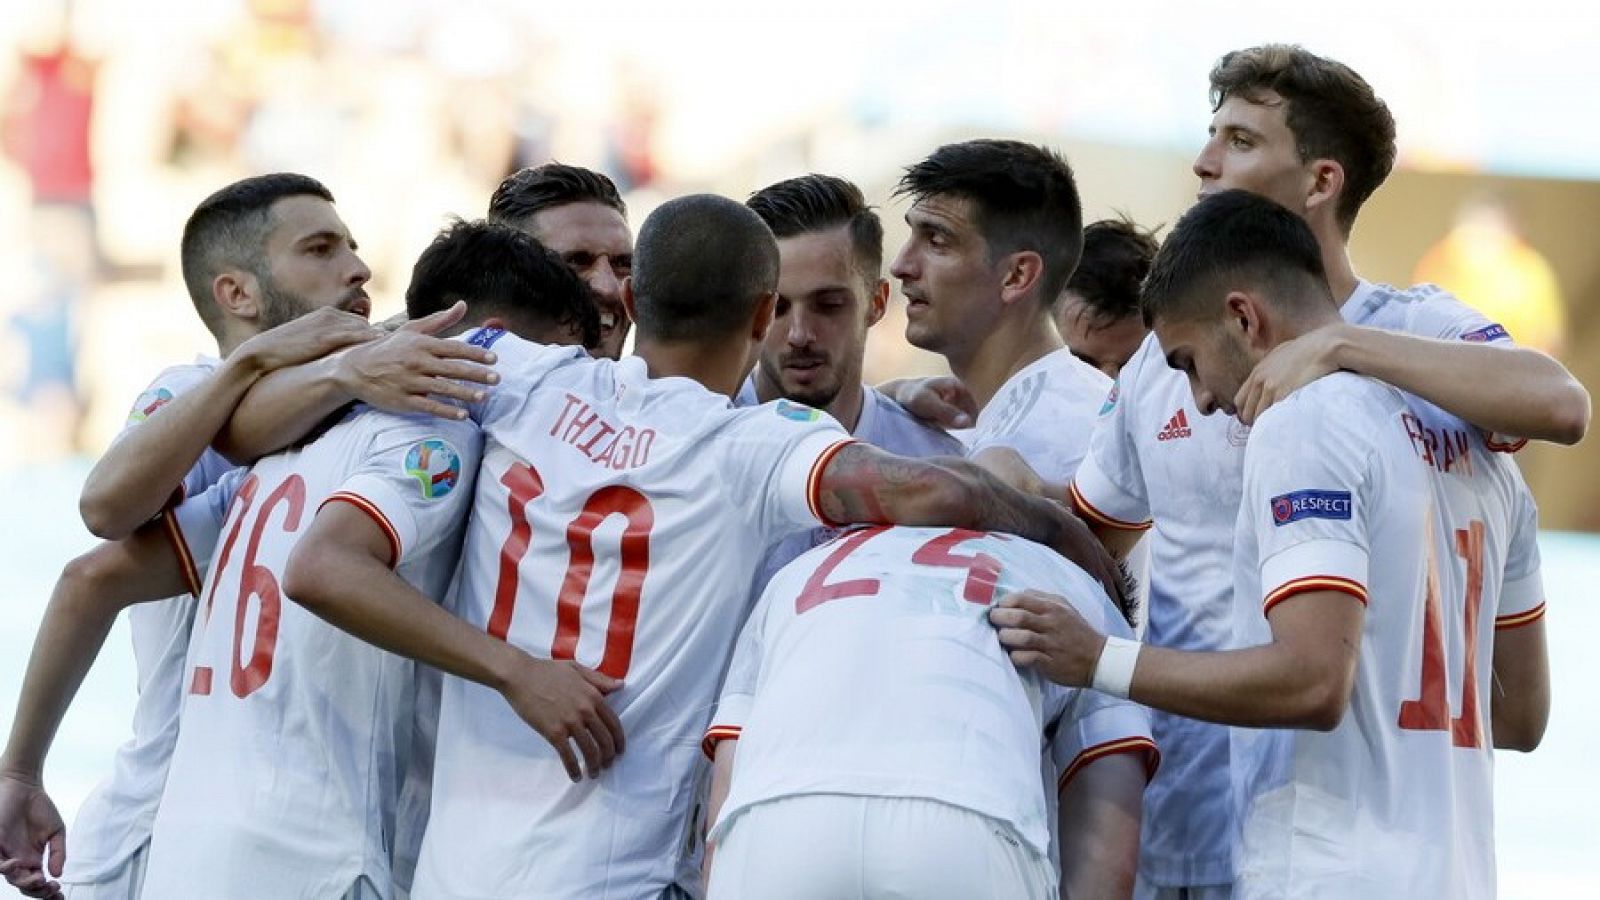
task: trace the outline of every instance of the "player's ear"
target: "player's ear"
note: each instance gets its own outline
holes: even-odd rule
[[[767,332],[773,322],[778,295],[776,290],[762,295],[755,306],[751,335],[753,340],[758,343],[764,340]]]
[[[255,320],[261,313],[259,299],[260,285],[255,275],[243,270],[229,268],[218,274],[212,281],[212,300],[229,318]]]
[[[629,321],[637,324],[638,320],[635,307],[636,300],[632,284],[632,275],[621,280],[621,301],[626,315]]]
[[[1232,291],[1226,296],[1224,323],[1226,329],[1238,335],[1246,345],[1255,348],[1264,348],[1267,321],[1258,297],[1246,291]]]
[[[1001,299],[1003,304],[1008,305],[1029,295],[1039,284],[1043,276],[1044,261],[1038,251],[1024,250],[1012,254],[1007,258],[1005,275],[1001,285]]]
[[[1341,163],[1331,159],[1317,159],[1310,164],[1310,183],[1305,201],[1308,214],[1324,209],[1331,213],[1336,213],[1336,208],[1345,183],[1345,174]]]
[[[879,278],[873,288],[868,298],[867,324],[869,328],[878,323],[885,315],[890,292],[890,285],[887,279]]]

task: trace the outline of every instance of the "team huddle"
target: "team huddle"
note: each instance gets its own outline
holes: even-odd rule
[[[1358,278],[1345,248],[1360,209],[1393,167],[1394,120],[1359,74],[1294,46],[1270,45],[1225,54],[1212,72],[1212,131],[1194,164],[1201,198],[1160,241],[1125,219],[1084,224],[1074,172],[1053,150],[1005,139],[947,144],[905,169],[908,237],[887,267],[907,301],[905,340],[945,357],[953,376],[864,385],[865,337],[889,303],[882,223],[855,184],[826,174],[789,179],[737,201],[704,193],[665,201],[632,233],[623,199],[605,175],[556,162],[514,173],[496,189],[484,219],[454,220],[415,261],[402,323],[368,324],[367,270],[326,186],[300,174],[259,175],[224,187],[197,206],[181,236],[183,280],[218,352],[163,372],[135,402],[127,427],[87,478],[79,510],[102,544],[66,566],[42,622],[0,767],[0,873],[25,896],[45,898],[1093,898],[1494,897],[1493,750],[1535,748],[1550,710],[1535,505],[1511,455],[1529,439],[1575,443],[1588,426],[1588,395],[1562,366],[1434,286],[1399,289]],[[68,831],[41,783],[45,755],[73,695],[122,610],[129,615],[140,682],[133,737]]]

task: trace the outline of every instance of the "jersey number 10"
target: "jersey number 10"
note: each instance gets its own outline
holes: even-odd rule
[[[602,657],[596,671],[616,679],[624,679],[630,666],[642,587],[649,564],[649,537],[655,519],[648,498],[632,488],[613,484],[593,492],[566,530],[569,562],[557,600],[556,627],[550,653],[552,659],[574,660],[580,633],[580,615],[594,569],[594,532],[610,515],[622,515],[626,521],[620,542],[620,570],[612,592],[609,622]],[[494,603],[487,625],[488,634],[503,640],[507,638],[518,594],[520,562],[528,551],[532,536],[532,523],[524,507],[545,492],[539,472],[525,463],[514,463],[500,479],[508,491],[508,512],[512,527],[500,551]]]

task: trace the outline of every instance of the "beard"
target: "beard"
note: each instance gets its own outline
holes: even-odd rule
[[[263,331],[269,330],[294,320],[314,310],[316,305],[307,298],[284,289],[265,271],[256,275],[262,292],[260,323]]]
[[[777,387],[780,395],[789,400],[823,410],[833,403],[846,384],[846,374],[838,367],[828,368],[828,377],[818,379],[809,385],[795,385],[785,381],[782,360],[773,360],[763,357],[757,360],[759,368],[766,381]]]

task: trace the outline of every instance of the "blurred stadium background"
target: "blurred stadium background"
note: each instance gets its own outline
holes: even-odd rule
[[[272,169],[307,172],[330,185],[372,271],[375,318],[397,312],[414,256],[449,215],[478,216],[504,173],[554,158],[607,171],[625,191],[635,226],[663,198],[703,189],[739,197],[780,178],[817,170],[856,179],[886,214],[889,254],[900,242],[902,204],[887,197],[900,168],[945,141],[987,134],[1031,138],[1061,148],[1075,165],[1090,219],[1122,210],[1148,226],[1172,222],[1194,198],[1189,164],[1209,121],[1205,75],[1221,52],[1266,41],[1293,41],[1353,65],[1388,100],[1400,125],[1400,166],[1363,213],[1351,247],[1358,272],[1396,284],[1435,280],[1505,324],[1519,340],[1557,354],[1592,389],[1600,385],[1600,118],[1588,113],[1600,78],[1600,14],[1587,5],[1540,0],[1490,8],[1456,2],[1351,2],[1293,9],[1279,2],[1077,3],[813,0],[802,8],[730,2],[558,4],[508,0],[0,0],[0,433],[8,458],[0,488],[14,511],[0,547],[0,727],[7,727],[33,630],[60,564],[90,543],[74,512],[83,473],[122,422],[127,404],[161,367],[214,349],[181,288],[176,247],[184,217],[203,196],[232,179]],[[1518,455],[1543,511],[1557,708],[1544,747],[1531,757],[1502,757],[1499,774],[1501,891],[1507,897],[1600,896],[1600,780],[1584,755],[1600,738],[1600,712],[1580,692],[1600,681],[1600,664],[1578,642],[1600,628],[1600,613],[1579,599],[1600,573],[1600,510],[1600,441],[1574,448],[1531,446]],[[119,630],[64,730],[48,778],[69,819],[127,731],[133,661]],[[941,361],[904,345],[896,308],[869,345],[868,378],[942,370]]]

